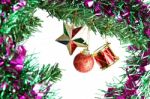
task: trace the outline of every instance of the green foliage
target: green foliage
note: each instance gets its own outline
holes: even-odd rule
[[[44,89],[48,87],[50,84],[54,83],[60,79],[62,75],[61,72],[62,71],[58,68],[58,64],[56,64],[52,66],[50,64],[43,66],[40,70],[39,67],[40,65],[36,62],[36,58],[32,55],[31,55],[27,57],[24,64],[24,68],[21,74],[17,74],[17,76],[13,75],[12,76],[12,72],[5,71],[4,68],[0,68],[0,72],[4,75],[0,75],[0,84],[3,84],[1,83],[6,82],[8,86],[7,85],[6,89],[0,89],[0,95],[1,99],[7,99],[11,97],[14,99],[17,99],[18,95],[20,95],[26,92],[30,97],[30,92],[31,92],[34,85],[37,84],[43,84],[44,88],[43,86]],[[19,92],[18,90],[14,88],[14,84],[16,84],[15,80],[16,82],[17,80],[17,86],[19,86]],[[48,93],[49,95],[49,90],[46,95],[45,93],[45,95],[46,97]]]
[[[15,23],[12,23],[17,26],[11,28],[10,34],[14,36],[14,40],[17,42],[19,42],[25,39],[27,39],[32,35],[30,34],[36,31],[37,31],[37,27],[42,25],[39,23],[41,22],[39,18],[35,17],[34,14],[35,11],[27,10],[28,11],[23,11],[19,13],[15,14],[15,18],[17,14],[18,17]],[[9,26],[8,24],[7,26]]]
[[[28,38],[31,34],[32,33],[36,31],[38,26],[41,26],[41,20],[38,18],[34,16],[34,14],[36,10],[37,4],[40,3],[36,0],[28,0],[26,7],[24,7],[21,9],[17,11],[14,12],[11,10],[4,13],[9,14],[6,17],[6,22],[3,22],[1,27],[0,30],[0,34],[8,35],[12,35],[15,41],[15,42],[19,42],[23,40]],[[6,6],[2,6],[1,9],[2,9]],[[15,1],[14,5],[16,3]]]
[[[60,97],[59,94],[59,90],[55,90],[51,89],[52,90],[48,93],[46,94],[48,95],[44,96],[44,99],[62,99],[61,95]]]
[[[27,56],[30,57],[26,60],[25,64],[25,68],[23,70],[21,77],[24,78],[28,78],[28,79],[32,86],[33,85],[37,83],[43,83],[48,85],[50,83],[54,82],[54,83],[59,80],[60,80],[61,76],[62,76],[61,71],[58,67],[58,63],[51,66],[50,64],[42,66],[42,68],[40,68],[40,65],[36,62],[36,58],[31,55],[32,56]],[[27,82],[29,81],[24,81]]]
[[[146,97],[148,99],[150,96],[150,71],[148,71],[142,76],[140,85],[139,90],[140,92],[141,90],[141,94],[138,96],[142,96],[142,95]]]
[[[62,75],[61,76],[61,72],[59,68],[58,69],[58,64],[56,64],[52,66],[50,66],[50,64],[46,66],[45,65],[43,66],[39,73],[40,76],[41,74],[40,78],[41,78],[40,82],[46,81],[50,81],[55,82],[60,79]],[[50,67],[51,67],[51,68],[50,69]],[[43,75],[43,73],[44,73],[44,74]]]

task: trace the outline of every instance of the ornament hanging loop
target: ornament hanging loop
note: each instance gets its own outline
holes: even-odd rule
[[[90,42],[90,30],[91,30],[88,26],[87,38],[87,45],[86,49],[89,50]]]
[[[107,35],[102,36],[103,40],[104,38],[105,44],[109,43],[110,44],[106,36]]]

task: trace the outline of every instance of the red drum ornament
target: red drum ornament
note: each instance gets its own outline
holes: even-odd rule
[[[83,73],[89,72],[91,69],[92,71],[92,69],[94,65],[94,60],[92,56],[89,52],[90,51],[85,50],[84,51],[76,55],[73,63],[76,70]]]
[[[100,66],[101,69],[104,69],[110,66],[116,62],[119,58],[113,53],[109,45],[110,43],[107,42],[106,44],[99,48],[98,48],[94,54],[94,57],[96,61]]]

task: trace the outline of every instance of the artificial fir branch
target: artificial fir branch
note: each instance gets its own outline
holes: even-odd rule
[[[147,72],[142,76],[141,81],[139,88],[139,92],[140,90],[141,92],[139,96],[140,98],[140,96],[144,96],[149,98],[150,96],[150,92],[149,94],[150,90],[150,79],[149,81],[150,77],[150,71]],[[143,85],[144,85],[144,86],[143,87]]]
[[[43,66],[39,73],[40,76],[41,74],[40,78],[41,78],[40,82],[47,81],[47,80],[53,82],[54,82],[58,81],[61,77],[62,76],[61,73],[60,69],[58,68],[58,64],[53,65],[55,66],[50,66],[50,64],[46,66],[46,65]],[[51,67],[51,68],[50,69],[50,67]]]
[[[69,20],[75,24],[78,25],[84,25],[84,24],[88,25],[95,33],[97,29],[98,31],[101,35],[110,36],[115,36],[121,41],[125,43],[129,43],[129,42],[137,46],[138,47],[146,48],[145,46],[147,45],[147,41],[149,41],[149,39],[145,36],[143,34],[143,29],[142,25],[139,24],[137,27],[138,32],[133,32],[133,27],[129,25],[129,26],[124,22],[121,23],[117,22],[115,18],[114,17],[110,18],[112,17],[99,16],[99,17],[93,15],[93,11],[88,9],[84,7],[83,2],[82,0],[81,2],[77,3],[73,3],[69,4],[65,3],[47,3],[41,4],[40,8],[45,9],[46,9],[50,16],[54,16],[58,18],[58,19],[65,20]],[[77,13],[75,17],[74,14],[74,13]],[[121,3],[118,3],[118,5],[121,5]],[[133,9],[133,11],[134,11],[136,12],[137,11]],[[71,1],[73,2],[75,0]],[[81,5],[83,6],[78,6]],[[109,2],[105,2],[107,3]],[[108,5],[110,4],[106,4]],[[116,13],[118,13],[117,11]],[[121,11],[121,8],[120,9]]]
[[[49,2],[48,0],[42,1],[37,2],[36,0],[32,1],[29,1],[29,3],[25,9],[23,10],[25,11],[19,11],[19,17],[17,13],[13,13],[12,18],[10,16],[10,19],[8,21],[9,23],[4,24],[3,30],[1,31],[10,32],[10,30],[12,30],[11,33],[16,33],[13,35],[17,36],[14,38],[19,39],[15,41],[19,41],[24,38],[25,35],[26,37],[26,38],[30,36],[29,34],[35,30],[37,26],[40,26],[39,22],[41,21],[37,18],[33,16],[34,10],[38,7],[47,10],[50,16],[54,16],[58,18],[58,19],[67,20],[72,20],[70,21],[77,25],[82,25],[87,24],[95,33],[97,29],[98,31],[101,35],[114,36],[119,37],[120,40],[126,43],[126,42],[130,42],[138,46],[139,47],[142,43],[142,47],[145,47],[147,43],[145,43],[149,40],[146,37],[141,35],[142,31],[135,33],[133,33],[132,29],[133,27],[132,26],[126,27],[126,23],[125,22],[121,23],[115,22],[117,21],[113,18],[100,16],[101,17],[98,17],[93,15],[93,11],[88,9],[84,7],[83,2],[84,1],[81,1],[77,3],[76,2],[75,0],[63,2],[59,3],[55,1]],[[106,5],[111,5],[107,2],[102,2]],[[142,29],[141,29],[141,25],[139,25],[139,29],[137,28],[139,30],[144,30]],[[123,4],[124,2],[120,3],[118,3],[118,6]],[[136,9],[132,9],[134,13],[134,10],[136,13]],[[76,16],[74,16],[74,13],[77,12]],[[21,23],[21,26],[18,24]],[[23,19],[26,18],[26,20]],[[16,22],[14,21],[15,19],[16,21]],[[15,32],[17,31],[18,33]],[[21,35],[20,33],[21,31]]]
[[[15,13],[10,13],[10,14],[7,21],[2,25],[1,33],[14,36],[14,40],[15,42],[19,42],[23,40],[28,38],[31,34],[32,33],[36,31],[38,26],[42,25],[41,24],[41,23],[40,19],[34,16],[35,11],[36,11],[34,7],[34,9],[30,7],[25,7],[27,8],[22,9],[19,11],[13,12]]]
[[[52,65],[54,66],[46,65],[41,69],[37,69],[39,68],[39,64],[37,63],[32,63],[35,62],[36,58],[31,55],[32,56],[28,56],[24,64],[24,68],[22,72],[16,76],[13,76],[11,72],[10,74],[9,72],[3,70],[3,68],[0,68],[1,73],[6,76],[4,76],[0,75],[0,83],[3,84],[4,84],[5,81],[7,83],[6,87],[0,85],[0,93],[1,99],[6,99],[12,97],[10,98],[16,99],[19,95],[23,95],[25,92],[30,98],[33,97],[32,94],[33,87],[37,84],[43,84],[41,85],[45,87],[43,88],[46,90],[42,90],[46,93],[43,95],[47,96],[49,93],[51,86],[52,83],[55,82],[60,79],[62,74],[61,73],[60,69],[58,68],[58,64]],[[38,76],[37,74],[38,72]]]

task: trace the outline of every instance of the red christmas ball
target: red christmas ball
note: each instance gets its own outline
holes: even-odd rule
[[[88,72],[89,71],[93,68],[94,64],[94,60],[91,54],[88,53],[90,52],[85,51],[87,52],[83,51],[85,52],[82,52],[76,55],[73,64],[74,62],[74,67],[75,67],[77,71],[84,73]]]

